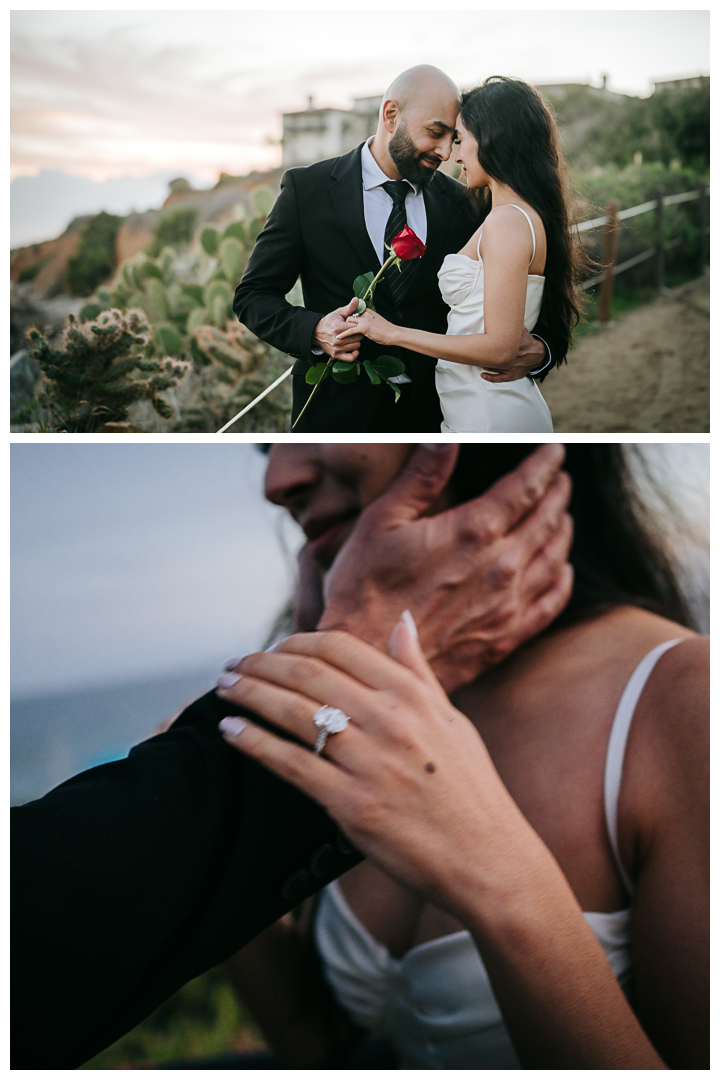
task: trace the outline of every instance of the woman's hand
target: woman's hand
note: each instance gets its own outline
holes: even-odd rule
[[[634,1015],[557,862],[523,816],[502,783],[474,725],[451,705],[421,654],[407,620],[394,628],[391,659],[367,644],[339,631],[289,637],[276,651],[247,657],[235,669],[242,677],[219,695],[264,716],[299,740],[291,743],[233,715],[219,724],[226,740],[322,804],[351,840],[385,870],[415,892],[456,916],[473,934],[517,1052],[526,1068],[581,1069],[663,1069],[663,1062]],[[328,737],[323,757],[311,753],[318,731],[312,718],[323,703],[342,709],[351,718],[347,728]]]
[[[379,344],[388,345],[398,344],[397,339],[398,327],[391,323],[367,307],[365,311],[361,316],[348,316],[348,323],[357,320],[357,325],[338,335],[337,341],[342,342],[347,338],[351,337],[359,332],[369,339]]]
[[[291,636],[272,652],[249,655],[235,669],[242,677],[229,689],[218,691],[221,697],[259,713],[301,741],[302,745],[286,741],[247,721],[230,718],[223,730],[229,742],[323,804],[354,844],[407,886],[463,919],[473,907],[487,877],[493,876],[496,882],[508,873],[513,877],[533,859],[532,846],[543,847],[502,784],[481,739],[471,722],[452,706],[423,657],[407,622],[400,622],[393,633],[392,659],[364,642],[340,631]],[[323,758],[311,752],[319,732],[312,719],[323,703],[340,708],[352,719],[347,729],[327,739]]]

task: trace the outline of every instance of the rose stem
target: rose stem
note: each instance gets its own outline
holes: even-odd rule
[[[329,371],[329,366],[333,358],[329,356],[322,374],[315,385],[312,391],[291,429],[293,432],[310,404],[319,386],[326,378]],[[392,254],[386,261],[368,287],[362,299],[366,300],[373,290],[392,261],[398,258],[393,249]]]

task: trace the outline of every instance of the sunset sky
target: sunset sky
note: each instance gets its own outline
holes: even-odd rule
[[[613,88],[641,95],[651,92],[653,80],[709,72],[709,14],[702,11],[383,11],[17,11],[12,12],[12,176],[34,176],[41,170],[53,169],[98,181],[170,170],[211,184],[221,170],[236,174],[280,164],[281,112],[302,109],[311,93],[317,106],[349,106],[353,97],[381,92],[399,70],[418,62],[437,63],[465,87],[492,73],[513,74],[537,83],[560,81],[598,82],[605,71]]]

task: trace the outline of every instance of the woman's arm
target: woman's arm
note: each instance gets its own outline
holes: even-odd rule
[[[484,333],[463,335],[442,335],[394,325],[368,309],[358,320],[358,328],[365,336],[378,343],[392,347],[402,347],[421,354],[459,363],[502,371],[516,359],[522,333],[527,290],[528,268],[532,254],[532,243],[525,218],[502,207],[492,212],[484,224],[481,245],[481,253],[484,265]],[[355,332],[354,328],[344,333],[348,336]]]
[[[362,1034],[333,997],[325,981],[310,930],[310,913],[303,912],[308,916],[299,921],[289,914],[267,929],[225,963],[225,970],[238,995],[260,1027],[269,1044],[290,1067],[299,1069],[325,1067],[338,1063]]]
[[[352,841],[393,876],[458,918],[475,936],[512,1039],[526,1068],[656,1069],[666,1066],[630,1007],[557,862],[519,810],[502,783],[474,726],[447,701],[404,623],[395,633],[394,653],[410,672],[356,639],[337,633],[302,635],[287,640],[275,654],[247,657],[239,667],[244,676],[226,696],[263,714],[312,746],[316,732],[312,719],[318,703],[331,702],[353,718],[346,730],[328,740],[324,759],[249,724],[231,742],[324,804]],[[655,931],[654,948],[661,952],[668,947],[668,933],[685,933],[685,928],[665,927]],[[671,978],[657,993],[679,1005]],[[677,1062],[694,1060],[692,1048],[677,1047]],[[689,958],[690,980],[696,977],[698,949]]]

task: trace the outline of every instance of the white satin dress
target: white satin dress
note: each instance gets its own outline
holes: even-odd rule
[[[439,359],[436,368],[436,386],[443,413],[442,432],[526,432],[553,433],[553,426],[550,411],[536,383],[527,377],[509,383],[490,383],[481,378],[483,368]],[[447,255],[438,273],[439,286],[444,299],[449,306],[447,335],[461,335],[484,333],[484,268],[480,253],[480,237],[478,237],[477,261],[461,253]],[[545,280],[544,276],[529,274],[523,322],[528,331],[532,331],[540,312]],[[535,233],[531,219],[524,209],[510,203],[526,217],[532,233],[534,259],[536,247]]]

